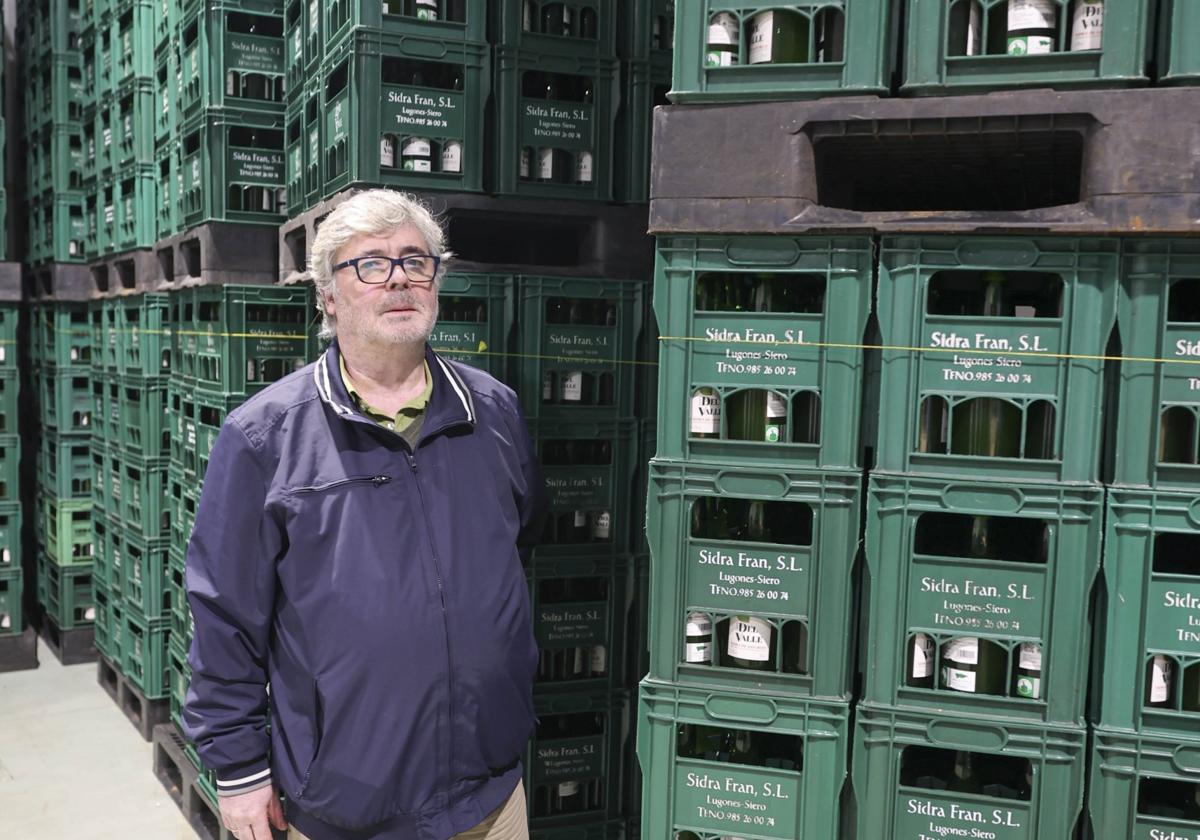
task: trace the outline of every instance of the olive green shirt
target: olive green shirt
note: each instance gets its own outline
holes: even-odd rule
[[[349,394],[359,409],[369,418],[383,427],[396,433],[405,439],[411,448],[415,448],[422,427],[425,411],[431,397],[433,385],[428,362],[424,362],[425,387],[421,393],[401,406],[394,417],[388,415],[370,406],[355,389],[343,359],[339,357],[341,376]]]

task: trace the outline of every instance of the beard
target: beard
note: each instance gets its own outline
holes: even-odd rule
[[[426,292],[397,291],[370,307],[364,301],[353,307],[342,306],[338,313],[338,331],[343,334],[350,333],[365,344],[378,346],[419,344],[423,346],[428,340],[436,323],[439,309],[437,297]],[[385,314],[388,310],[401,306],[413,308],[405,315]]]

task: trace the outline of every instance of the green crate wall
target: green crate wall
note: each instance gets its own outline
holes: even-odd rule
[[[1099,840],[1115,840],[1127,838],[1158,838],[1166,840],[1194,837],[1200,832],[1200,797],[1200,740],[1175,736],[1167,737],[1098,728],[1094,730],[1088,799],[1092,836]]]
[[[613,195],[613,152],[615,125],[620,98],[619,64],[616,60],[558,56],[498,46],[495,50],[494,93],[496,124],[493,191],[501,195],[610,201]]]
[[[671,66],[656,54],[655,61],[623,62],[621,66],[621,103],[616,128],[614,171],[615,175],[614,198],[618,201],[632,203],[648,202],[650,175],[651,134],[654,107],[668,104],[667,95],[671,85]]]
[[[1193,291],[1200,297],[1200,244],[1186,240],[1129,239],[1124,242],[1118,310],[1123,356],[1119,373],[1119,408],[1115,414],[1116,436],[1112,447],[1114,484],[1142,485],[1181,490],[1194,488],[1200,480],[1196,426],[1200,413],[1200,354],[1196,324],[1197,315],[1188,304]]]
[[[182,226],[186,229],[211,221],[242,222],[260,224],[279,224],[284,218],[280,202],[284,197],[284,164],[283,115],[245,110],[208,109],[181,126]]]
[[[331,51],[362,28],[379,30],[389,35],[425,37],[446,43],[465,42],[479,43],[486,40],[488,21],[486,0],[436,0],[435,4],[417,9],[413,3],[396,0],[380,3],[369,0],[340,0],[332,3],[321,3],[321,13],[304,21],[311,44],[324,46],[324,52],[317,56],[307,56],[308,60],[328,57]],[[290,55],[306,59],[303,51]],[[433,10],[434,15],[422,14]]]
[[[616,23],[617,54],[621,59],[631,61],[649,61],[653,64],[665,66],[669,85],[671,68],[671,53],[673,48],[676,10],[676,0],[632,0],[632,2],[618,4]]]
[[[15,568],[0,569],[0,638],[18,635],[23,631],[23,592],[24,578],[22,570],[19,566]]]
[[[161,699],[169,696],[170,673],[167,667],[167,644],[169,633],[169,621],[162,619],[149,619],[139,614],[127,601],[124,607],[121,647],[121,671],[138,690],[148,699]]]
[[[71,630],[94,623],[96,610],[91,565],[59,565],[46,555],[41,555],[38,560],[38,586],[39,600],[46,614],[60,630]]]
[[[941,827],[957,836],[969,836],[972,830],[990,832],[1011,840],[1071,837],[1083,806],[1087,730],[1082,727],[1039,725],[937,711],[910,711],[866,704],[858,704],[852,761],[858,840],[892,837],[913,837]],[[973,753],[979,792],[932,788],[928,777],[915,774],[928,767],[953,772],[956,753]],[[1024,781],[1029,790],[1017,790]]]
[[[852,627],[850,572],[857,552],[861,477],[858,472],[797,471],[657,460],[650,464],[647,534],[652,556],[652,605],[650,619],[650,675],[683,683],[786,691],[799,695],[849,700],[850,665],[847,641]],[[737,500],[788,503],[786,518],[796,524],[795,542],[745,541],[732,534],[724,540],[695,533],[694,525],[704,499],[718,497]],[[738,616],[755,615],[772,625],[768,643],[776,657],[760,670],[748,670],[729,664],[721,635]],[[694,611],[710,618],[712,658],[708,664],[685,661],[685,626]]]
[[[26,56],[39,56],[76,49],[83,22],[79,3],[68,0],[36,0],[36,2],[19,2],[18,27],[21,37],[18,42]]]
[[[33,194],[72,192],[82,189],[82,175],[84,164],[83,130],[76,122],[43,126],[31,132],[27,138],[28,166],[27,182],[30,186]],[[0,121],[0,132],[3,128],[3,121]],[[0,151],[4,141],[0,138]]]
[[[451,271],[443,279],[438,291],[439,313],[438,321],[430,338],[430,346],[444,357],[482,369],[502,380],[506,380],[509,363],[508,348],[515,327],[514,316],[517,295],[515,278],[511,275]]]
[[[676,4],[674,83],[671,98],[674,103],[765,100],[836,95],[886,95],[889,88],[900,4],[894,0],[871,0],[852,2],[770,4],[755,0],[701,0]],[[766,62],[751,64],[749,29],[756,16],[767,6],[790,13],[803,33],[797,36],[805,40],[804,55],[819,60],[781,64]],[[729,36],[734,55],[733,64],[709,61],[708,33],[716,15],[730,14],[737,30]]]
[[[1195,4],[1180,0],[1162,0],[1159,11],[1156,59],[1158,69],[1156,81],[1160,84],[1179,84],[1194,85],[1200,83],[1200,52],[1192,35],[1200,29],[1200,11]]]
[[[661,332],[659,370],[659,455],[672,458],[695,458],[732,463],[784,464],[809,467],[854,467],[861,462],[858,428],[864,368],[861,340],[870,309],[872,245],[866,238],[780,237],[662,237],[658,243],[654,306]],[[736,440],[729,422],[730,410],[742,393],[768,388],[786,401],[789,418],[780,442]],[[778,299],[794,288],[799,312],[770,312],[775,304],[760,304],[761,311],[730,311],[755,307],[754,301],[728,295],[718,302],[722,309],[699,310],[697,290],[758,282],[751,291],[772,290],[763,273],[770,273]],[[691,434],[693,405],[703,387],[721,401],[719,437],[705,438]],[[804,428],[805,407],[815,401],[819,415],[816,429]]]
[[[88,220],[85,216],[85,192],[46,192],[31,198],[28,209],[27,258],[30,265],[35,266],[58,262],[69,263],[83,263],[89,256]]]
[[[876,704],[921,709],[938,708],[994,718],[1083,725],[1090,649],[1089,602],[1099,573],[1103,491],[1100,485],[1043,485],[874,473],[870,477],[866,537],[867,577],[862,606],[869,619],[862,697]],[[933,686],[914,687],[905,672],[916,633],[932,638],[932,656],[951,640],[968,636],[986,644],[983,656],[1003,657],[1004,685],[979,685],[976,692],[951,690],[938,666],[933,667]],[[1037,644],[1041,653],[1041,680],[1037,698],[1023,697],[1016,684],[1019,644]],[[969,556],[969,537],[975,516],[1002,517],[989,534],[992,558]],[[962,535],[962,548],[937,543],[952,533]]]
[[[285,136],[287,199],[289,215],[297,215],[320,201],[324,191],[324,148],[322,144],[322,133],[324,129],[324,116],[321,110],[321,100],[324,89],[319,76],[304,84],[297,92],[289,91],[287,111],[285,117]]]
[[[48,125],[77,123],[81,120],[84,97],[83,76],[79,53],[74,51],[53,54],[28,67],[24,117],[27,130]]]
[[[986,470],[994,477],[1017,481],[1097,481],[1100,476],[1103,356],[1115,318],[1119,243],[1112,239],[939,237],[884,237],[881,242],[877,310],[883,345],[880,416],[891,420],[880,424],[876,465],[885,471],[970,475]],[[962,277],[975,278],[989,271],[1002,271],[1016,301],[1018,283],[1023,295],[1061,288],[1058,308],[1042,302],[1045,317],[1029,317],[1027,312],[993,318],[929,313]],[[953,452],[964,447],[954,428],[968,400],[979,398],[1001,399],[1019,413],[1021,437],[1014,452],[1031,452],[1031,457],[987,457]],[[944,426],[933,421],[922,452],[922,408],[931,399],[950,407]],[[1044,436],[1050,457],[1037,457],[1035,432]],[[1039,432],[1037,417],[1054,420]]]
[[[257,5],[216,3],[190,9],[183,16],[178,27],[183,84],[179,106],[182,119],[189,120],[203,113],[206,108],[239,107],[262,113],[283,113],[284,52],[282,3],[262,3]]]
[[[442,41],[429,37],[360,29],[323,60],[319,79],[321,88],[323,195],[330,196],[354,184],[365,184],[477,192],[483,190],[483,118],[490,85],[489,47],[483,42]],[[410,138],[430,141],[429,171],[404,167],[403,146]],[[382,143],[389,142],[390,162],[382,158]],[[457,158],[453,157],[453,143],[460,144]],[[449,161],[456,160],[459,171],[453,171]]]
[[[22,568],[22,550],[21,529],[24,513],[22,505],[14,503],[0,504],[0,572],[7,572]]]
[[[647,784],[643,786],[641,824],[644,838],[685,837],[684,831],[711,840],[735,831],[766,840],[838,837],[839,825],[838,800],[846,780],[850,704],[801,699],[787,694],[679,686],[647,679],[641,683],[636,749]],[[680,733],[703,734],[703,727],[733,731],[760,747],[774,743],[790,749],[787,762],[778,757],[769,765],[761,758],[739,765],[695,755],[695,750],[679,751]]]
[[[978,45],[968,45],[967,18],[971,0],[960,0],[954,3],[910,3],[905,42],[902,93],[933,94],[980,92],[1013,87],[1052,87],[1057,88],[1142,85],[1149,83],[1146,66],[1152,34],[1154,4],[1148,0],[1103,4],[1103,35],[1099,48],[1083,49],[1087,44],[1080,40],[1080,49],[1071,51],[1073,26],[1070,3],[1062,0],[1052,2],[1053,52],[1041,54],[1008,54],[1008,3],[1004,0],[977,0]]]
[[[491,3],[493,41],[496,45],[547,55],[573,58],[580,57],[608,60],[616,57],[618,18],[622,11],[617,7],[625,5],[615,0],[570,0],[562,3],[549,2]]]
[[[61,435],[46,431],[42,436],[40,444],[38,480],[40,487],[59,499],[90,499],[92,491],[91,433]]]

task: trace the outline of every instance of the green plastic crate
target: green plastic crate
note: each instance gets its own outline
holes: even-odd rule
[[[626,636],[625,613],[629,598],[631,559],[629,555],[542,561],[533,564],[526,571],[535,636],[540,654],[534,689],[538,695],[553,692],[594,692],[618,689],[624,685]]]
[[[110,660],[119,659],[119,649],[114,642],[120,632],[118,628],[114,634],[118,612],[114,610],[113,601],[120,601],[119,593],[110,593],[97,582],[94,594],[95,606],[95,620],[93,625],[94,643],[97,650],[101,655]]]
[[[178,642],[186,648],[190,646],[194,633],[194,620],[188,604],[185,582],[185,562],[182,556],[176,557],[176,550],[173,546],[168,552],[168,581],[171,591],[171,639]]]
[[[200,287],[180,292],[191,297],[191,319],[184,308],[184,320],[174,322],[180,338],[179,351],[173,355],[173,371],[178,371],[197,388],[232,396],[253,394],[308,363],[315,355],[315,335],[309,328],[313,307],[313,289],[309,286],[226,286]]]
[[[164,377],[170,374],[170,323],[168,319],[168,294],[152,293],[118,299],[116,306],[118,319],[121,326],[117,334],[118,372],[120,376],[131,378],[142,378]]]
[[[615,178],[614,197],[617,201],[631,203],[646,203],[649,198],[653,110],[656,106],[669,104],[667,98],[672,79],[670,61],[662,61],[660,56],[656,56],[656,61],[623,62],[621,75],[622,95],[616,126],[615,158],[614,165]]]
[[[111,143],[107,144],[112,168],[115,172],[122,172],[132,167],[153,164],[155,160],[155,116],[160,104],[156,91],[155,79],[138,77],[126,82],[108,98]]]
[[[1200,607],[1200,579],[1195,570],[1195,546],[1200,544],[1200,509],[1195,492],[1165,492],[1131,488],[1111,488],[1108,495],[1104,565],[1105,597],[1097,611],[1093,688],[1094,720],[1105,727],[1139,731],[1149,734],[1194,735],[1200,706],[1200,634],[1196,612]],[[1168,667],[1166,678],[1158,682],[1155,665]]]
[[[83,77],[80,56],[77,52],[67,52],[53,54],[27,73],[25,92],[25,125],[28,130],[47,125],[77,123],[81,120],[84,97]]]
[[[7,502],[20,502],[20,460],[21,452],[20,439],[16,434],[0,436],[0,501]]]
[[[630,549],[629,538],[633,516],[641,517],[641,511],[634,512],[629,492],[636,475],[637,420],[566,421],[532,420],[528,425],[539,459],[548,497],[546,525],[540,544],[534,549],[534,564],[553,557],[585,557],[626,552]]]
[[[182,213],[183,173],[177,149],[168,148],[157,157],[158,174],[158,196],[159,202],[156,220],[156,226],[160,238],[167,238],[182,231]]]
[[[0,504],[0,573],[22,568],[22,543],[21,536],[22,514],[22,506],[17,503]]]
[[[124,550],[122,572],[121,590],[125,603],[134,607],[139,613],[152,620],[170,620],[172,607],[172,594],[168,578],[168,542],[164,539],[144,539],[128,531],[122,537]]]
[[[122,569],[114,565],[118,552],[115,544],[121,537],[123,530],[120,522],[100,514],[93,506],[93,530],[94,552],[92,572],[97,591],[111,592],[120,599],[122,588],[121,573]]]
[[[492,3],[493,42],[500,46],[546,55],[575,58],[584,57],[604,60],[616,58],[616,35],[621,4],[618,0],[573,0],[565,3]]]
[[[516,294],[515,277],[505,274],[483,274],[452,271],[444,277],[438,290],[439,318],[429,342],[431,347],[444,357],[482,369],[499,379],[506,380],[509,363],[508,348],[513,329]]]
[[[1123,350],[1119,376],[1119,407],[1115,414],[1115,444],[1112,448],[1113,480],[1115,484],[1155,486],[1164,489],[1193,489],[1200,480],[1196,427],[1200,414],[1200,337],[1196,322],[1200,317],[1188,304],[1190,296],[1200,301],[1200,243],[1186,240],[1132,239],[1124,240],[1118,315]]]
[[[155,16],[154,42],[156,55],[160,55],[168,43],[178,37],[178,28],[184,4],[177,0],[157,0],[157,6]]]
[[[1088,800],[1092,836],[1098,840],[1188,840],[1200,835],[1200,797],[1200,740],[1194,738],[1166,737],[1097,728],[1094,732]]]
[[[151,164],[123,169],[115,182],[114,202],[115,210],[115,221],[106,247],[98,246],[98,253],[104,255],[151,247],[157,240],[158,185],[156,168]]]
[[[650,466],[650,489],[647,504],[647,531],[652,557],[651,653],[650,674],[657,679],[734,688],[781,690],[800,695],[846,700],[850,690],[849,641],[855,621],[852,603],[851,570],[857,553],[862,475],[851,471],[786,471],[781,468],[718,466],[655,459]],[[787,542],[772,540],[769,532],[759,541],[695,535],[694,522],[706,513],[704,506],[713,498],[742,501],[787,502],[790,508],[778,508],[765,528],[791,527]],[[771,649],[759,670],[737,667],[725,641],[738,618],[754,617],[770,625],[765,644]],[[707,617],[710,628],[704,639],[710,647],[708,661],[688,662],[687,625],[693,612]],[[731,512],[728,524],[731,533],[749,519],[750,510]]]
[[[184,123],[181,130],[183,186],[182,201],[182,226],[187,229],[209,221],[241,222],[279,225],[284,218],[280,200],[284,195],[283,113],[260,113],[252,110],[206,109],[203,113]]]
[[[669,78],[671,70],[677,0],[632,0],[632,2],[621,3],[617,17],[617,52],[619,57],[626,60],[639,61],[649,60],[657,64],[665,64]]]
[[[1119,242],[1111,239],[938,237],[884,237],[881,247],[877,310],[883,345],[880,410],[876,465],[885,471],[978,475],[982,472],[1011,481],[1094,481],[1098,479],[1102,419],[1104,352],[1115,318]],[[1014,315],[991,318],[978,315],[930,314],[928,309],[958,308],[965,283],[976,283],[990,271],[1003,271]],[[999,441],[1012,454],[1030,453],[1031,457],[955,454],[954,450],[983,449],[990,438],[972,431],[981,411],[973,407],[1003,406],[1011,441]],[[992,403],[967,402],[990,398]],[[997,422],[997,435],[1006,430]],[[966,308],[977,307],[973,297]]]
[[[42,437],[40,444],[39,486],[51,495],[61,499],[92,499],[92,477],[91,434],[58,435],[47,431]],[[9,500],[16,500],[17,469],[15,454],[18,445],[15,437],[8,443],[0,443],[0,469],[6,473],[0,485],[8,484],[7,491],[0,490],[0,494]],[[13,447],[13,455],[9,454],[9,446]]]
[[[937,709],[1014,720],[1083,725],[1090,649],[1089,607],[1100,564],[1103,488],[1099,485],[1049,485],[892,475],[875,472],[869,482],[863,610],[868,616],[863,698],[875,704],[928,710]],[[1004,684],[979,674],[975,692],[950,688],[944,645],[962,637],[988,645],[979,656],[1003,657]],[[976,516],[1003,517],[984,536],[990,558],[973,555],[972,530]],[[1032,653],[1031,644],[1037,645],[1041,665],[1037,683],[1018,683],[1018,666]],[[922,684],[915,684],[912,651],[919,640],[928,644]]]
[[[323,88],[320,111],[324,119],[320,131],[323,194],[329,197],[355,184],[478,192],[483,190],[484,111],[490,88],[489,48],[484,42],[444,41],[437,38],[360,29],[323,60],[320,79]],[[429,146],[428,155],[403,156],[406,145],[423,140]]]
[[[282,4],[262,4],[263,8],[253,10],[203,5],[185,14],[180,27],[180,52],[182,64],[183,84],[180,112],[184,120],[191,120],[208,108],[240,107],[261,112],[282,112],[284,100],[284,49]]]
[[[228,413],[245,401],[245,396],[232,396],[196,391],[194,395],[195,401],[195,429],[196,445],[190,459],[185,454],[185,467],[191,467],[193,459],[196,478],[202,484],[213,447]]]
[[[19,378],[17,371],[13,370],[0,369],[0,433],[12,433],[18,430],[18,420]]]
[[[496,177],[493,192],[502,195],[606,201],[613,199],[613,151],[616,116],[620,99],[619,65],[616,60],[579,57],[556,57],[536,52],[499,47],[495,49],[495,100],[497,130],[493,166]]]
[[[178,644],[173,632],[169,638],[167,648],[167,666],[170,677],[169,682],[170,712],[172,721],[181,726],[181,712],[186,700],[187,691],[191,680],[191,670],[187,663],[187,648]]]
[[[1073,23],[1068,16],[1072,5],[1066,0],[1055,0],[1051,3],[1052,53],[1008,54],[1008,0],[959,0],[955,2],[910,2],[905,40],[902,93],[939,95],[966,91],[981,92],[1013,87],[1091,87],[1148,84],[1146,66],[1153,25],[1153,3],[1148,0],[1104,4],[1104,34],[1099,48],[1071,50]],[[978,44],[968,45],[968,14],[973,1],[977,9],[973,30],[978,29]]]
[[[512,377],[526,417],[564,420],[575,419],[621,418],[633,416],[635,389],[635,354],[642,323],[645,283],[633,280],[560,278],[537,276],[518,277],[519,366]]]
[[[69,630],[93,624],[95,617],[94,590],[90,565],[77,565],[59,566],[49,556],[41,555],[38,564],[39,579],[44,577],[44,582],[39,580],[39,599],[46,613],[60,630]]]
[[[151,0],[121,0],[113,4],[110,44],[113,67],[113,84],[118,87],[136,78],[153,79],[156,18],[159,11]]]
[[[637,752],[644,778],[641,823],[644,838],[685,838],[688,831],[704,839],[736,835],[775,840],[839,837],[839,799],[846,781],[850,705],[806,700],[787,695],[687,687],[647,679],[641,683],[637,730]],[[751,749],[773,748],[787,751],[788,760],[751,754],[744,764],[696,756],[696,749],[679,750],[681,737],[692,731],[698,737],[706,730],[749,741]]]
[[[659,239],[653,303],[663,337],[659,349],[659,456],[675,458],[701,458],[726,462],[811,467],[854,467],[862,462],[859,430],[864,370],[861,342],[871,304],[872,246],[867,238],[781,237],[665,237]],[[781,400],[788,418],[777,440],[767,442],[767,414],[749,430],[730,420],[754,408],[754,394],[762,395],[760,411],[767,412],[769,399]],[[697,423],[710,428],[717,422],[718,437],[701,437]],[[709,412],[719,399],[718,417],[693,415],[698,409]],[[712,301],[699,302],[698,290]],[[797,311],[771,312],[788,306]],[[744,311],[751,306],[768,311]]]
[[[169,696],[170,676],[167,666],[166,650],[169,631],[169,621],[149,619],[141,615],[133,604],[125,603],[124,608],[121,659],[121,671],[142,693],[147,699],[160,699]]]
[[[30,50],[27,55],[43,55],[70,51],[78,49],[78,38],[83,25],[80,4],[69,0],[41,0],[37,2],[20,3],[19,27],[21,36],[19,43],[23,50]]]
[[[122,453],[113,462],[119,471],[116,479],[111,481],[110,491],[113,498],[119,505],[116,513],[123,521],[126,534],[152,540],[169,536],[168,506],[165,499],[167,480],[167,463],[165,459],[146,459]]]
[[[322,3],[318,0],[286,0],[284,9],[285,23],[285,47],[284,64],[288,91],[299,90],[314,73],[323,55],[324,39],[322,35]]]
[[[1156,80],[1158,84],[1175,84],[1194,85],[1200,83],[1200,51],[1193,36],[1200,28],[1200,8],[1187,0],[1160,0],[1156,60],[1158,71]]]
[[[171,543],[183,556],[187,550],[195,520],[199,497],[199,488],[195,479],[185,479],[182,470],[172,465],[168,473],[168,507],[171,512],[170,529]]]
[[[155,79],[154,137],[156,155],[161,157],[169,147],[179,131],[182,120],[180,108],[183,81],[181,60],[177,41],[171,40],[162,45],[156,56]],[[174,0],[164,0],[165,3],[173,8],[178,8]]]
[[[118,423],[122,456],[127,458],[166,459],[170,451],[169,428],[166,424],[167,386],[165,381],[122,377],[118,382],[120,401],[118,405],[119,418]]]
[[[0,570],[0,638],[19,635],[23,632],[23,572],[18,565],[15,569],[8,569]]]
[[[526,748],[523,764],[530,830],[534,830],[575,823],[584,818],[601,819],[618,816],[621,812],[620,791],[621,756],[628,696],[623,692],[569,693],[541,694],[534,699],[534,710],[539,722],[537,730]]]
[[[42,369],[60,369],[64,371],[76,371],[87,368],[91,363],[92,337],[88,304],[54,301],[37,305],[32,309],[33,325],[31,338],[33,355]]]
[[[370,0],[337,0],[321,4],[323,11],[320,27],[320,42],[325,45],[325,55],[349,38],[360,28],[370,28],[401,37],[415,36],[434,39],[448,43],[468,41],[481,43],[487,39],[487,0],[464,0],[454,3],[438,0],[433,4],[436,17],[431,19],[418,16],[422,10],[416,10],[415,4],[401,0],[391,0],[381,3]]]
[[[110,298],[91,301],[88,307],[90,342],[89,348],[91,369],[93,377],[111,379],[117,374],[116,319],[117,299]]]
[[[320,202],[324,193],[324,147],[322,143],[322,133],[324,126],[324,114],[320,108],[324,89],[318,77],[299,88],[300,93],[290,95],[285,121],[286,181],[288,185],[288,213],[294,216]]]
[[[31,201],[28,209],[29,219],[27,258],[29,265],[38,266],[48,263],[82,263],[89,257],[88,220],[85,215],[86,203],[84,193],[45,193]]]
[[[0,304],[0,377],[17,370],[17,338],[21,314],[20,305],[16,303]]]
[[[59,500],[40,491],[36,496],[37,524],[37,536],[42,549],[54,563],[63,566],[75,564],[91,564],[94,553],[90,500]]]
[[[28,160],[27,179],[32,194],[79,191],[83,188],[84,156],[84,133],[79,124],[56,124],[45,126],[27,139]]]
[[[1042,725],[930,710],[924,713],[859,703],[852,760],[858,840],[931,836],[994,837],[998,840],[1045,840],[1072,837],[1083,806],[1086,728]],[[974,754],[970,766],[964,757],[962,774],[977,791],[937,788],[947,775],[953,776],[957,752]],[[1000,775],[1014,768],[1017,778]],[[1024,782],[1028,790],[1015,789]]]
[[[637,460],[635,494],[633,503],[636,514],[632,517],[633,536],[632,543],[635,553],[642,555],[649,555],[650,551],[646,533],[646,520],[640,513],[646,509],[649,493],[649,465],[657,456],[657,423],[653,420],[641,421],[639,436],[639,454]]]
[[[90,380],[87,368],[77,368],[75,372],[43,372],[37,376],[39,388],[41,420],[43,427],[60,433],[87,432],[91,429],[92,398]]]
[[[786,99],[835,95],[886,95],[889,89],[895,46],[895,31],[899,17],[899,3],[892,0],[865,0],[777,4],[769,4],[756,0],[696,0],[677,4],[674,58],[674,88],[670,98],[676,103]],[[792,12],[802,23],[803,54],[820,60],[790,63],[752,62],[749,23],[766,6]],[[731,14],[736,31],[722,30],[733,49],[733,64],[709,61],[708,36],[716,14]],[[822,20],[813,22],[823,11]]]

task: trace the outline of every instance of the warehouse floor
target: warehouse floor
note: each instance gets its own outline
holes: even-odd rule
[[[156,840],[195,840],[195,834],[152,773],[152,750],[97,683],[95,663],[65,667],[39,642],[39,669],[0,674],[0,834],[14,840],[119,840],[123,838],[152,838]]]

